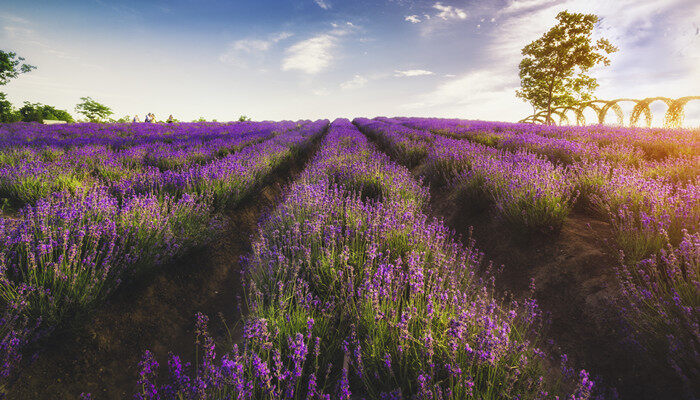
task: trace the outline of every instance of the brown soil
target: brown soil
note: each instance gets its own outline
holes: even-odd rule
[[[501,270],[496,276],[496,288],[503,293],[512,294],[515,299],[522,299],[529,295],[531,278],[535,283],[535,297],[543,311],[549,315],[551,324],[545,337],[553,339],[557,343],[545,346],[569,355],[570,365],[588,370],[601,386],[616,389],[621,399],[669,399],[682,398],[678,386],[674,387],[656,366],[634,358],[634,352],[621,344],[623,338],[619,330],[619,322],[611,305],[619,292],[613,266],[619,265],[612,247],[612,233],[608,224],[579,212],[570,215],[559,232],[546,235],[530,235],[526,237],[511,230],[488,212],[476,213],[449,193],[434,191],[430,212],[443,219],[464,241],[468,241],[470,226],[476,247]]]
[[[55,334],[42,346],[43,350],[37,361],[26,369],[7,395],[7,399],[76,399],[83,392],[90,392],[94,399],[130,399],[137,390],[138,364],[145,350],[151,350],[161,366],[162,374],[166,371],[168,352],[179,354],[185,362],[195,363],[195,314],[200,311],[210,317],[210,332],[218,344],[229,344],[240,335],[238,298],[243,296],[240,278],[241,258],[251,250],[252,236],[256,233],[260,217],[280,200],[283,186],[300,172],[313,149],[295,161],[279,169],[274,180],[264,185],[234,210],[227,213],[230,221],[226,233],[205,248],[196,250],[152,276],[144,277],[115,293],[110,302],[94,314],[82,327]]]

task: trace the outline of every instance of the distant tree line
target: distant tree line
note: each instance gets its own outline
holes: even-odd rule
[[[5,93],[0,92],[0,122],[17,122],[21,121],[26,122],[41,122],[44,120],[59,120],[69,122],[75,122],[73,118],[67,111],[58,109],[52,106],[39,103],[33,103],[25,101],[23,106],[16,110],[7,99]]]
[[[19,109],[15,109],[4,93],[0,91],[0,122],[41,122],[44,120],[60,120],[68,122],[74,122],[73,117],[65,110],[61,110],[49,105],[25,101],[23,106]],[[0,85],[5,85],[12,79],[16,78],[21,74],[29,72],[37,68],[35,66],[25,63],[25,59],[13,52],[7,52],[0,50]]]
[[[58,109],[53,106],[25,101],[22,107],[16,109],[7,98],[5,93],[0,92],[0,123],[23,122],[42,122],[46,120],[58,120],[70,123],[76,122],[71,114],[65,110]],[[89,97],[81,97],[81,102],[75,106],[75,111],[84,117],[84,121],[93,122],[127,123],[133,121],[128,115],[118,119],[111,118],[114,113],[111,108]],[[21,74],[33,71],[36,67],[26,63],[24,58],[11,51],[7,52],[0,50],[0,86],[7,84],[10,80],[16,78]],[[247,121],[251,119],[242,114],[237,121]],[[201,117],[192,122],[206,122],[205,118]],[[174,117],[170,122],[179,122]],[[217,122],[214,118],[213,122]]]

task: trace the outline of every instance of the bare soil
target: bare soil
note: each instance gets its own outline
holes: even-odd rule
[[[624,337],[620,331],[621,325],[613,306],[619,292],[614,267],[619,264],[612,245],[612,233],[608,224],[577,210],[568,217],[560,231],[544,235],[526,235],[512,230],[487,211],[477,212],[448,192],[433,190],[430,209],[432,214],[443,219],[465,242],[469,240],[470,229],[477,249],[500,270],[496,278],[496,287],[502,294],[510,294],[516,299],[522,299],[530,294],[530,281],[534,279],[535,288],[534,295],[542,310],[547,313],[551,322],[546,337],[556,340],[554,344],[544,345],[551,350],[561,351],[569,356],[570,365],[585,369],[590,372],[608,399],[617,392],[621,399],[682,399],[679,386],[656,365],[637,357],[634,350],[622,344]]]
[[[257,231],[259,220],[277,204],[283,195],[283,187],[301,171],[306,161],[314,151],[315,147],[279,169],[271,182],[267,182],[235,209],[227,212],[229,222],[226,232],[204,248],[195,250],[150,276],[142,277],[117,291],[108,304],[101,308],[77,328],[63,330],[52,335],[42,347],[38,360],[28,367],[7,394],[7,399],[77,399],[83,391],[91,393],[94,399],[130,399],[137,390],[138,364],[145,350],[150,350],[160,364],[162,373],[166,373],[169,351],[180,355],[183,361],[196,365],[195,329],[196,313],[201,312],[210,317],[210,332],[218,344],[226,346],[240,337],[240,312],[237,305],[244,302],[240,274],[242,257],[250,252],[252,240]]]

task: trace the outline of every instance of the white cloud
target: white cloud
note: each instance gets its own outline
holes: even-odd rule
[[[0,19],[3,19],[12,23],[29,24],[29,22],[27,19],[11,14],[6,13],[2,13],[1,15],[0,13]]]
[[[414,24],[419,23],[421,22],[420,18],[416,15],[408,15],[410,16],[406,16],[404,20]]]
[[[440,2],[436,2],[433,6],[433,8],[439,11],[436,16],[444,20],[459,19],[463,20],[467,18],[467,13],[463,9],[457,8],[453,6],[448,6],[444,5]]]
[[[248,53],[258,51],[267,51],[270,47],[272,45],[271,41],[256,39],[242,39],[234,42],[232,46],[234,50],[248,52]]]
[[[332,35],[339,36],[343,36],[351,33],[360,28],[349,21],[343,24],[335,23],[331,23],[331,25],[334,29],[329,32]]]
[[[343,23],[345,24],[333,23],[331,25],[333,29],[297,43],[288,48],[285,52],[286,56],[282,64],[282,71],[297,70],[310,75],[316,74],[325,70],[331,65],[334,59],[334,50],[338,46],[339,38],[356,31],[359,27],[350,22]]]
[[[426,37],[436,32],[445,31],[452,29],[452,23],[466,20],[470,14],[465,9],[456,7],[451,5],[446,5],[441,2],[435,2],[431,7],[433,10],[432,14],[424,13],[421,19],[416,15],[415,17],[419,19],[421,23],[420,25],[421,35]],[[414,16],[410,16],[405,18],[408,22],[408,18]]]
[[[283,62],[282,67],[283,71],[296,70],[309,74],[316,74],[329,67],[332,62],[333,58],[332,50],[336,47],[337,39],[336,37],[326,33],[298,42],[286,50],[287,56]]]
[[[358,74],[356,74],[351,80],[344,82],[340,84],[341,89],[346,90],[358,89],[364,87],[368,81],[368,79]]]
[[[293,36],[293,34],[289,32],[280,32],[280,33],[272,35],[270,39],[272,42],[276,43],[291,37]]]
[[[427,115],[469,115],[473,118],[503,120],[512,118],[513,114],[518,115],[526,114],[528,110],[527,105],[518,102],[514,95],[514,91],[517,86],[517,79],[505,79],[501,70],[489,70],[485,69],[470,72],[456,79],[452,79],[437,86],[435,90],[418,96],[414,102],[402,106],[407,110],[419,110]]]
[[[474,97],[479,98],[492,95],[499,92],[512,90],[517,84],[517,79],[505,79],[501,72],[493,69],[489,70],[484,69],[468,73],[460,77],[441,84],[433,94],[448,101],[455,102],[462,104],[470,104],[474,102]],[[469,94],[469,99],[465,99],[464,94]],[[435,99],[435,103],[441,100]]]
[[[242,67],[247,65],[246,61],[259,55],[266,52],[271,49],[273,45],[292,36],[290,32],[281,32],[271,35],[266,39],[252,38],[248,38],[237,40],[229,44],[227,51],[220,55],[219,59],[222,63]]]
[[[543,7],[554,5],[558,0],[513,0],[508,6],[503,9],[499,11],[499,14],[510,14],[527,10],[532,10]]]
[[[314,0],[317,5],[323,9],[326,10],[330,9],[331,7],[330,3],[329,3],[324,0]]]
[[[394,76],[397,77],[412,77],[419,76],[431,75],[435,74],[431,71],[419,69],[414,69],[412,70],[395,70],[394,72]]]

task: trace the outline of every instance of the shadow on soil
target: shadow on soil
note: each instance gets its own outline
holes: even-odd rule
[[[568,217],[560,231],[552,234],[524,236],[511,230],[487,211],[476,213],[449,193],[432,190],[431,214],[442,219],[467,243],[470,229],[477,249],[484,253],[484,259],[503,269],[496,276],[496,287],[502,294],[511,294],[516,300],[529,296],[531,279],[535,284],[535,297],[543,311],[548,314],[551,321],[546,337],[557,341],[550,349],[569,355],[570,365],[589,370],[599,386],[607,387],[604,399],[616,397],[611,388],[615,388],[621,399],[682,399],[681,386],[654,364],[636,357],[633,350],[622,344],[623,336],[619,329],[620,323],[611,304],[616,300],[618,290],[614,267],[619,263],[612,248],[612,233],[608,224],[577,211]]]

